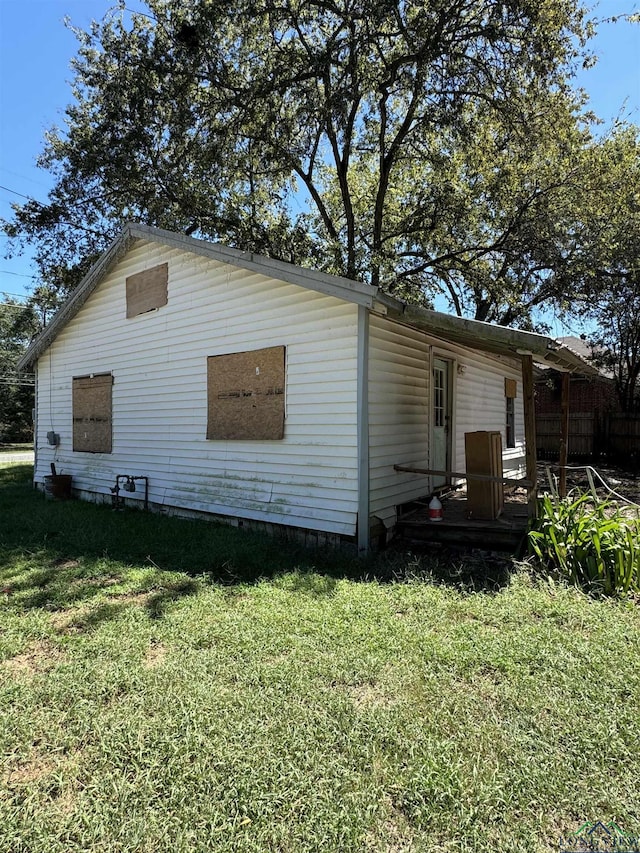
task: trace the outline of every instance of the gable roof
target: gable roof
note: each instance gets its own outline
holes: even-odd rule
[[[530,354],[547,365],[562,370],[596,373],[595,369],[570,348],[547,336],[459,317],[411,305],[392,298],[371,285],[332,275],[188,236],[141,224],[128,224],[111,244],[58,311],[52,320],[33,341],[16,366],[19,371],[33,365],[85,303],[107,274],[127,252],[136,240],[146,240],[267,276],[373,309],[383,310],[391,317],[451,342],[502,355]]]

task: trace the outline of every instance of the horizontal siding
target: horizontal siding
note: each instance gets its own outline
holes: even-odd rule
[[[395,507],[425,493],[425,477],[394,471],[394,464],[425,462],[428,456],[429,428],[429,349],[424,334],[373,314],[370,321],[369,368],[370,513],[391,525],[395,520]]]
[[[503,465],[506,476],[524,476],[524,424],[520,362],[516,359],[489,355],[466,347],[454,345],[402,324],[373,314],[371,320],[369,370],[370,499],[370,511],[388,524],[395,522],[396,506],[424,495],[430,484],[426,476],[395,472],[393,465],[401,463],[429,466],[429,444],[431,409],[430,360],[435,354],[454,361],[453,392],[453,470],[466,471],[464,440],[465,432],[480,430],[500,430],[503,442]],[[516,415],[516,448],[506,449],[506,427],[505,378],[517,380]]]
[[[38,362],[38,480],[47,474],[52,460],[61,472],[73,474],[77,489],[109,496],[117,473],[149,476],[149,499],[154,503],[350,535],[355,534],[357,509],[357,307],[339,299],[152,243],[137,242],[109,274]],[[283,441],[206,441],[207,402],[206,383],[208,356],[280,345],[286,346],[285,436]],[[113,371],[113,452],[107,455],[71,452],[71,380],[74,375]],[[125,277],[164,262],[169,264],[168,303],[157,311],[126,319]],[[61,434],[60,448],[49,448],[45,436],[50,429]]]
[[[519,360],[485,354],[466,348],[440,344],[436,345],[438,353],[454,359],[456,363],[454,425],[453,470],[466,471],[464,436],[466,432],[485,430],[500,431],[502,436],[503,456],[503,467],[505,476],[524,476],[525,464],[524,416],[521,371]],[[515,448],[506,449],[506,417],[505,378],[517,380],[517,394],[515,404]]]

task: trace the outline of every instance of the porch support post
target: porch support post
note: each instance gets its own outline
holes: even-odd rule
[[[526,478],[532,485],[528,487],[528,513],[530,518],[536,517],[537,513],[537,459],[536,438],[535,405],[533,375],[533,358],[531,354],[524,354],[521,356],[522,362],[523,404],[524,410]]]
[[[370,512],[369,451],[368,365],[369,349],[369,309],[359,304],[358,309],[357,366],[357,420],[358,462],[358,502],[357,525],[357,541],[358,553],[362,555],[368,553],[370,544],[369,516]]]
[[[559,494],[561,498],[565,498],[567,493],[567,471],[569,428],[569,400],[570,374],[566,371],[562,376],[561,417],[561,432],[559,454],[559,464],[560,468],[559,483]]]

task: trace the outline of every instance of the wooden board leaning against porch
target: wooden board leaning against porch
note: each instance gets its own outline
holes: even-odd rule
[[[459,472],[448,470],[441,470],[408,465],[396,464],[393,469],[400,472],[422,474],[432,476],[444,476],[448,479],[473,480],[488,482],[498,482],[507,485],[520,486],[525,488],[529,488],[534,484],[527,479],[517,478],[499,477],[483,474],[469,474],[465,472]]]

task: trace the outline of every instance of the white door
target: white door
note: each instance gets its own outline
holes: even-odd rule
[[[433,363],[432,428],[431,433],[432,437],[430,467],[435,470],[444,471],[451,470],[451,426],[452,404],[452,361],[434,356]],[[431,480],[433,488],[451,480],[443,475],[434,475]]]

